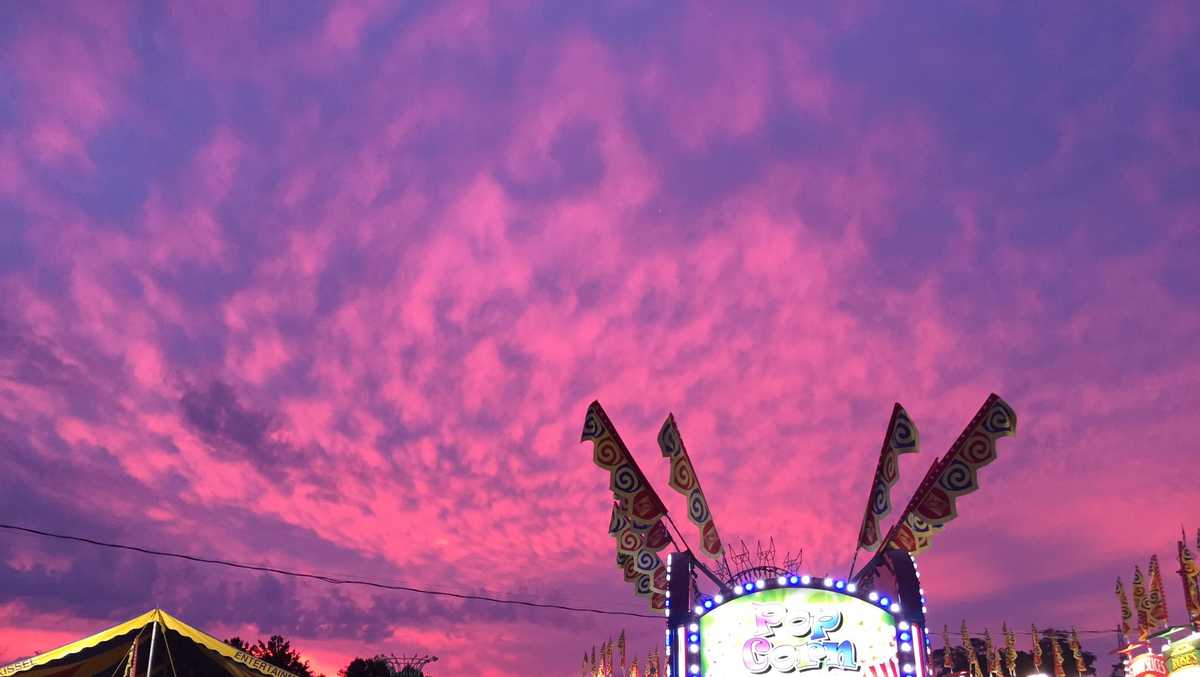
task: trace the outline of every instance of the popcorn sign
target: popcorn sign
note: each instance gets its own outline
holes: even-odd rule
[[[729,601],[700,618],[701,673],[709,677],[739,677],[749,675],[780,675],[840,673],[856,673],[869,677],[899,677],[895,618],[887,611],[858,598],[828,590],[800,588],[783,588],[766,590]]]

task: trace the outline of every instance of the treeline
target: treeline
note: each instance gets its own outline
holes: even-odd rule
[[[291,647],[290,641],[279,635],[273,635],[265,642],[261,639],[251,645],[237,636],[224,641],[231,646],[252,655],[265,662],[302,677],[327,677],[313,673],[308,660],[301,660],[300,653]],[[415,668],[406,668],[398,672],[393,670],[390,664],[381,655],[369,658],[355,658],[345,667],[338,671],[339,677],[423,677],[423,672]]]

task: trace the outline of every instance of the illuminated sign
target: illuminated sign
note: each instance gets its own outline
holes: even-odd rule
[[[1129,668],[1129,674],[1133,677],[1166,677],[1167,673],[1167,668],[1165,660],[1161,655],[1151,652],[1137,655],[1131,658]]]
[[[1170,677],[1200,677],[1200,639],[1195,635],[1177,642],[1171,643],[1165,650],[1167,672]]]
[[[831,590],[803,588],[778,588],[765,590],[728,601],[701,617],[699,623],[700,673],[708,677],[740,677],[750,675],[793,675],[806,672],[811,675],[856,673],[865,677],[900,677],[896,618],[886,610],[856,597]],[[900,638],[908,639],[906,630]]]

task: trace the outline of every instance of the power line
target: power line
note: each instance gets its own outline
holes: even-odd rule
[[[101,541],[84,537],[50,532],[12,524],[0,523],[0,528],[50,538],[87,544],[113,549],[131,551],[153,556],[180,559],[197,563],[209,564],[318,581],[336,585],[355,585],[393,591],[399,591],[500,604],[574,612],[664,620],[662,615],[555,604],[439,590],[433,590],[401,585],[388,584],[363,579],[341,578],[259,565],[253,565],[219,559],[151,549],[132,545]]]
[[[563,605],[440,590],[433,590],[352,578],[342,578],[312,573],[300,572],[268,566],[242,563],[226,560],[151,549],[138,546],[101,541],[84,537],[50,532],[12,524],[0,523],[0,528],[50,538],[87,544],[106,548],[130,551],[153,556],[180,559],[197,563],[210,564],[312,580],[337,585],[355,585],[393,591],[399,591],[469,600],[572,612],[663,620],[662,615]],[[1116,627],[1105,629],[1079,629],[1075,631],[1081,634],[1113,634]],[[925,633],[937,636],[944,635],[929,627]],[[1012,631],[1017,635],[1032,635],[1030,631]],[[957,633],[951,632],[949,636],[958,637]]]

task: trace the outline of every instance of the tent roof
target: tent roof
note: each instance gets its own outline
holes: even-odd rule
[[[166,630],[170,630],[204,651],[199,652],[215,663],[230,677],[297,677],[289,672],[260,660],[246,652],[237,649],[189,625],[160,609],[154,609],[130,620],[56,649],[0,667],[0,677],[91,677],[103,671],[107,672],[120,665],[133,642],[143,639],[146,630],[155,622],[162,629],[160,641],[168,642]],[[156,666],[165,667],[173,660],[166,652],[180,650],[167,643],[167,650],[161,654],[163,663],[155,662]]]

